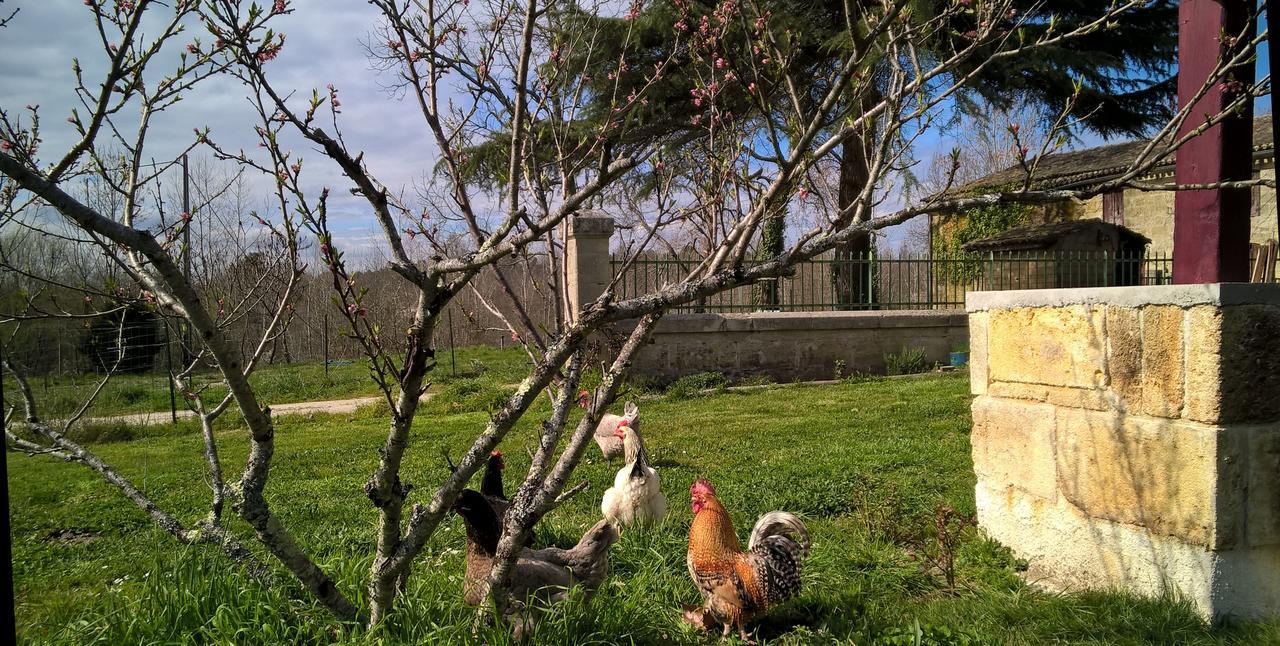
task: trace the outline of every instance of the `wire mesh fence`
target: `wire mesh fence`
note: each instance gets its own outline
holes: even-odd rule
[[[171,321],[142,308],[123,308],[91,318],[47,319],[18,328],[4,346],[5,359],[26,378],[37,407],[37,414],[44,419],[66,419],[84,412],[91,417],[96,409],[120,410],[175,411],[186,408],[172,388],[169,373],[180,369],[185,356],[180,332]],[[12,375],[6,372],[4,379],[5,404],[22,410],[24,405]],[[92,410],[80,411],[90,399],[94,402]]]
[[[849,257],[823,256],[797,265],[792,274],[755,285],[737,287],[679,308],[678,312],[823,311],[886,309],[962,309],[967,291],[1169,284],[1172,277],[1172,258],[1166,254],[1119,254],[1104,252],[1067,251],[1045,252],[1014,251],[964,255],[951,257],[857,255]],[[678,282],[703,258],[667,256],[644,256],[633,260],[613,259],[617,296],[625,298],[641,295]]]

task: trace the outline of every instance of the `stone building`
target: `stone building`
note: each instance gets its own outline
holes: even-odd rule
[[[1133,188],[1112,191],[1086,200],[1070,200],[1029,207],[1022,224],[1040,224],[1073,220],[1096,219],[1123,226],[1149,239],[1148,253],[1163,257],[1173,253],[1173,227],[1174,193],[1170,191],[1141,191]],[[1115,178],[1128,168],[1149,142],[1142,140],[1108,145],[1077,151],[1047,155],[1037,163],[1035,189],[1086,189]],[[1277,238],[1276,194],[1273,188],[1255,186],[1250,216],[1252,244],[1264,244]],[[1253,155],[1255,176],[1274,179],[1275,171],[1271,115],[1257,117],[1254,122]],[[1020,165],[981,178],[956,191],[960,193],[1021,183],[1027,175]],[[967,213],[941,213],[932,217],[931,230],[935,241],[934,248],[964,224]],[[1174,159],[1171,155],[1148,174],[1137,178],[1141,183],[1169,183],[1173,181]]]
[[[1149,284],[1151,280],[1145,280],[1143,259],[1149,239],[1123,226],[1095,219],[1081,219],[1019,226],[996,235],[963,244],[963,251],[989,255],[981,274],[982,289],[1031,289],[1115,286]]]

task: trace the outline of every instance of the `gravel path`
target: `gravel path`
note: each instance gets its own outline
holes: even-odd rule
[[[358,408],[383,400],[379,395],[347,399],[274,404],[270,406],[273,416],[288,415],[302,415],[316,413],[337,414],[354,412]],[[89,423],[109,423],[122,422],[135,425],[165,424],[172,421],[171,411],[161,411],[91,418]],[[176,413],[179,419],[195,418],[195,414],[189,410],[180,410]],[[430,398],[432,394],[428,393],[423,395],[423,400]]]

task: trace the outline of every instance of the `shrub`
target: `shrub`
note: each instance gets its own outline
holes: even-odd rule
[[[941,576],[945,584],[945,591],[953,595],[956,591],[956,556],[962,532],[967,528],[976,525],[976,518],[956,511],[953,507],[943,504],[936,508],[931,531],[922,536],[917,537],[908,553],[913,559],[918,561],[925,573],[932,576],[935,572]]]
[[[150,310],[138,307],[128,307],[99,317],[91,327],[81,343],[82,351],[89,359],[91,367],[98,372],[113,371],[130,374],[144,372],[151,369],[155,356],[163,346],[158,319]]]
[[[702,372],[678,378],[667,387],[667,397],[673,399],[680,399],[689,397],[705,390],[714,389],[720,390],[728,386],[728,379],[723,373],[713,372]]]
[[[79,443],[104,443],[128,441],[135,439],[135,430],[133,426],[122,421],[104,421],[100,422],[84,422],[73,426],[68,433],[68,438]]]
[[[511,389],[499,386],[491,379],[472,378],[459,380],[442,386],[423,406],[424,410],[440,414],[489,411],[499,409],[511,395]]]
[[[887,374],[894,375],[916,374],[926,372],[929,368],[925,350],[917,347],[911,348],[904,347],[899,353],[888,353],[884,355]]]
[[[833,372],[833,379],[837,381],[844,379],[847,375],[847,366],[845,361],[841,359],[836,359],[834,363]]]

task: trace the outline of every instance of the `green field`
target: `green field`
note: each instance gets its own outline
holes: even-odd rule
[[[628,529],[613,550],[610,578],[593,602],[562,605],[538,627],[535,644],[716,643],[680,625],[679,606],[699,599],[685,569],[689,483],[700,474],[711,479],[743,535],[759,514],[778,508],[799,513],[808,524],[815,544],[804,573],[804,592],[758,627],[761,641],[784,643],[1011,643],[1280,643],[1280,623],[1206,627],[1184,602],[1102,593],[1059,595],[1034,591],[1017,578],[1018,562],[974,528],[965,529],[957,551],[958,589],[949,592],[936,574],[926,573],[911,554],[929,534],[938,505],[972,514],[974,481],[969,454],[968,387],[963,376],[880,380],[644,401],[643,428],[672,510],[665,524],[651,530]],[[338,626],[293,583],[269,590],[247,580],[213,548],[182,548],[98,478],[79,465],[9,455],[19,637],[27,643],[363,643],[412,644],[503,641],[498,631],[471,631],[471,610],[460,603],[463,535],[456,517],[442,527],[421,557],[393,619],[373,632]],[[284,521],[357,603],[363,603],[375,513],[361,491],[384,435],[385,419],[356,415],[282,418],[268,498]],[[208,495],[197,435],[160,432],[134,440],[94,446],[169,510],[189,521],[204,515]],[[423,417],[413,438],[404,476],[424,489],[446,472],[442,448],[456,457],[487,418],[485,412]],[[543,522],[539,540],[568,543],[599,517],[599,499],[614,471],[595,454],[575,474],[591,487]],[[508,488],[527,466],[535,426],[546,415],[545,398],[506,441]],[[223,436],[225,462],[230,468],[245,459],[244,430],[228,429]],[[439,402],[436,410],[467,408]]]
[[[353,398],[378,394],[377,385],[371,380],[367,360],[334,360],[326,374],[323,363],[262,365],[254,373],[251,378],[261,401],[272,404]],[[480,376],[506,383],[516,383],[526,375],[530,364],[526,354],[517,348],[500,349],[487,346],[457,348],[454,358],[445,350],[439,352],[437,369],[430,374],[434,384],[444,384]],[[86,415],[92,417],[171,410],[167,374],[156,372],[137,375],[117,375],[110,379]],[[44,417],[57,418],[67,416],[76,410],[100,380],[96,375],[31,377],[29,381]],[[220,383],[213,383],[204,396],[206,401],[213,402],[225,396],[226,390]],[[197,383],[215,382],[214,373],[204,373],[197,376]],[[6,377],[5,389],[16,387],[12,379]],[[181,411],[183,403],[179,394],[178,405]]]

